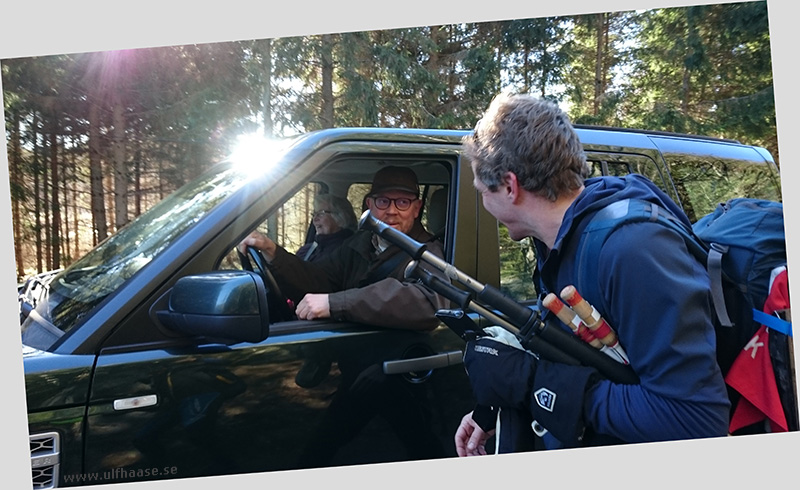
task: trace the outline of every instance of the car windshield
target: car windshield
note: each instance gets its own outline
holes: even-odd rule
[[[80,323],[87,313],[166,248],[181,234],[204,216],[217,204],[240,188],[252,177],[230,165],[220,165],[175,192],[120,230],[56,276],[49,284],[41,299],[22,324],[22,343],[45,351],[61,336]]]

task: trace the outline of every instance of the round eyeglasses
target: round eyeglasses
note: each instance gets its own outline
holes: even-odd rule
[[[378,209],[383,210],[388,209],[388,208],[392,202],[395,206],[399,211],[404,211],[410,208],[412,202],[416,201],[419,198],[399,198],[393,199],[381,196],[377,197],[373,197],[372,199],[375,205]]]
[[[321,218],[326,215],[331,214],[332,214],[332,211],[326,210],[320,210],[318,211],[313,211],[312,215],[312,219],[317,218]]]

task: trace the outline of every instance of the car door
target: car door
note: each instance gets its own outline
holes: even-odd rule
[[[168,288],[141,306],[109,339],[97,357],[86,420],[85,439],[85,472],[103,482],[117,482],[409,460],[455,456],[452,437],[460,419],[472,406],[470,389],[460,360],[463,341],[443,326],[429,333],[377,328],[343,322],[289,321],[271,324],[268,338],[256,343],[227,343],[172,334],[170,339],[137,343],[131,331],[157,329],[152,313],[168,295]],[[257,221],[270,220],[278,207],[275,203],[265,205],[263,213],[246,208],[204,248],[203,256],[181,265],[178,275],[231,266],[222,258]],[[314,169],[332,168],[326,158],[336,159],[342,168],[362,168],[348,160],[341,144],[334,151],[317,153]],[[388,157],[419,163],[418,148],[411,157],[392,144],[390,154],[368,159],[379,166]],[[288,190],[297,189],[315,176],[313,170],[304,170],[309,178],[285,183]]]
[[[386,375],[383,362],[435,355],[437,349],[453,343],[452,333],[443,329],[430,334],[399,331],[365,331],[362,326],[320,325],[309,331],[297,322],[257,344],[177,346],[139,351],[103,351],[97,359],[86,428],[86,474],[95,474],[104,481],[128,481],[153,478],[198,476],[453,456],[453,450],[444,443],[453,437],[454,421],[470,407],[453,407],[449,400],[463,398],[463,369],[421,370]],[[307,362],[327,363],[332,367],[313,386],[303,387],[298,374]],[[347,393],[336,392],[348,376]]]

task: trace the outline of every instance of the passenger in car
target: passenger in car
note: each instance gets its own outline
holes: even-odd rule
[[[283,291],[296,305],[296,316],[302,320],[323,319],[328,318],[385,327],[416,330],[431,330],[439,324],[434,312],[448,304],[444,298],[415,281],[404,279],[404,271],[411,258],[400,249],[368,231],[358,231],[328,256],[312,264],[289,252],[261,233],[254,231],[240,243],[239,248],[244,253],[246,247],[254,247],[264,254],[269,263],[270,270]],[[373,216],[422,243],[427,243],[427,250],[443,258],[442,246],[421,224],[418,219],[422,207],[417,176],[409,167],[387,166],[376,172],[366,202]],[[441,277],[441,272],[430,270]]]
[[[464,360],[479,408],[464,417],[454,438],[459,456],[485,454],[485,443],[494,432],[498,409],[502,429],[497,444],[501,453],[537,447],[553,448],[673,440],[727,435],[729,405],[725,386],[716,358],[708,275],[703,265],[689,252],[681,235],[659,224],[645,221],[624,225],[610,235],[597,256],[589,259],[595,265],[600,297],[586,298],[616,331],[640,383],[619,385],[601,377],[594,368],[556,363],[530,355],[527,351],[487,339],[468,345]],[[500,95],[493,101],[471,135],[464,137],[464,152],[471,162],[476,190],[481,194],[484,207],[508,227],[511,239],[533,238],[537,252],[540,295],[559,293],[580,276],[575,253],[589,219],[606,205],[628,198],[645,199],[688,225],[688,219],[674,202],[643,176],[586,178],[589,171],[581,145],[568,118],[555,104],[526,95]],[[538,439],[534,438],[531,422],[536,422]]]
[[[344,240],[352,236],[357,228],[357,219],[351,203],[347,199],[331,194],[317,194],[314,199],[314,208],[312,222],[314,232],[313,240],[305,244],[298,249],[295,255],[309,262],[314,262],[328,255],[342,244]]]
[[[351,203],[347,199],[326,193],[316,195],[314,199],[314,208],[312,222],[313,239],[298,249],[295,255],[309,262],[315,262],[329,255],[335,250],[348,238],[354,234],[358,226],[357,219]],[[306,388],[311,388],[318,385],[328,376],[335,354],[325,342],[302,346],[304,362],[296,375],[295,380],[297,385]]]

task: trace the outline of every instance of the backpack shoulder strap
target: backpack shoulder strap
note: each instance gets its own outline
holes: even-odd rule
[[[611,234],[623,225],[638,222],[654,222],[662,224],[679,233],[684,239],[691,253],[705,265],[707,251],[704,245],[685,224],[666,209],[654,203],[639,199],[623,199],[612,203],[602,208],[594,214],[582,232],[579,244],[576,250],[577,270],[576,287],[582,296],[590,298],[601,298],[597,274],[598,270],[600,250]]]

